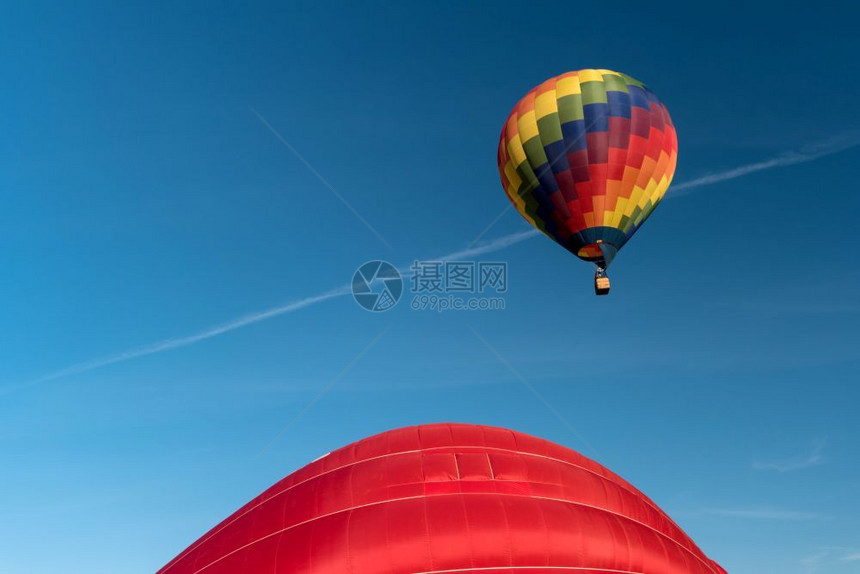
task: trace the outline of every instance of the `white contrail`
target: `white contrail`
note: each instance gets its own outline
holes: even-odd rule
[[[350,293],[350,286],[343,286],[318,295],[298,300],[262,311],[245,315],[233,320],[184,337],[168,339],[113,355],[61,369],[20,385],[3,389],[1,394],[68,376],[84,373],[98,368],[136,358],[186,346],[265,320],[302,309]],[[816,144],[797,152],[789,152],[764,161],[705,176],[673,186],[668,196],[683,195],[691,190],[711,184],[733,179],[763,170],[808,162],[852,148],[860,145],[860,134],[853,133]],[[536,228],[502,237],[486,244],[465,249],[434,259],[438,261],[463,259],[499,250],[541,234]],[[408,264],[400,269],[403,274],[409,270]]]
[[[350,294],[352,289],[347,285],[310,297],[298,300],[279,306],[241,316],[233,320],[203,330],[187,336],[167,339],[116,354],[71,366],[49,373],[31,381],[14,386],[4,388],[0,393],[3,394],[49,381],[94,370],[105,366],[194,344],[255,323],[300,310],[332,299]],[[434,261],[452,261],[500,250],[540,234],[537,230],[532,229],[527,231],[507,235],[480,246],[455,252],[434,259]],[[406,273],[411,266],[407,265],[401,268],[401,272]]]
[[[797,152],[788,152],[767,160],[717,173],[703,176],[693,180],[676,184],[669,189],[666,195],[667,199],[690,194],[691,190],[712,184],[741,177],[759,171],[813,161],[821,157],[834,154],[860,145],[860,132],[849,132],[840,136],[809,145]],[[504,210],[480,233],[473,243],[481,238],[501,220],[512,208],[512,204],[508,204]]]
[[[671,187],[667,196],[685,195],[690,190],[716,183],[741,177],[755,172],[813,161],[819,158],[841,152],[860,145],[860,135],[853,133],[815,144],[796,152],[788,152],[767,160],[739,167],[722,172],[703,176]]]
[[[464,249],[460,251],[455,252],[435,260],[450,261],[461,259],[466,259],[470,257],[504,249],[510,246],[541,234],[539,230],[532,228],[524,231],[504,236],[486,244]]]
[[[306,298],[291,302],[284,305],[245,315],[230,321],[184,337],[167,339],[113,355],[78,364],[56,371],[15,387],[8,387],[0,394],[52,380],[93,370],[105,366],[121,362],[135,358],[190,345],[240,328],[255,323],[284,314],[290,313],[327,300],[350,293],[349,287],[341,287],[316,296]]]

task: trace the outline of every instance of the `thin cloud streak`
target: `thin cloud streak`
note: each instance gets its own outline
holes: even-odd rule
[[[348,373],[351,369],[379,340],[391,327],[394,323],[390,324],[371,341],[343,370],[320,391],[291,421],[254,459],[258,459],[262,456],[291,428],[340,380]]]
[[[787,152],[767,160],[700,177],[686,182],[672,185],[666,193],[666,199],[690,194],[694,190],[708,185],[738,178],[760,171],[814,161],[814,160],[860,146],[860,132],[851,132],[844,135],[813,144],[795,152]],[[476,242],[502,219],[512,208],[510,202],[489,225],[480,233],[472,243]]]
[[[482,246],[470,247],[450,254],[440,259],[449,261],[467,258],[493,251],[501,250],[525,240],[541,235],[540,231],[534,228],[528,230],[504,236],[489,243]],[[486,249],[490,245],[494,247],[490,250]]]
[[[342,287],[319,295],[298,300],[279,306],[242,316],[235,319],[187,336],[167,339],[154,343],[95,360],[74,365],[45,375],[41,377],[15,387],[4,389],[1,394],[6,393],[64,377],[79,374],[109,365],[190,345],[259,322],[308,307],[350,293],[349,287]]]
[[[277,139],[282,143],[317,177],[357,218],[387,247],[391,250],[391,246],[381,235],[351,204],[320,174],[274,127],[255,109],[251,108],[252,112]]]
[[[742,177],[756,172],[808,162],[856,147],[860,144],[860,134],[853,133],[817,143],[795,152],[788,152],[767,160],[743,166],[718,173],[706,175],[699,178],[670,187],[667,197],[689,194],[691,190],[712,184]]]
[[[257,313],[253,313],[186,337],[170,339],[100,359],[58,370],[26,383],[0,390],[1,395],[45,382],[90,371],[104,366],[193,344],[257,322],[288,313],[349,293],[349,287],[342,287],[320,295],[303,299]],[[799,152],[789,152],[768,160],[705,176],[670,187],[668,198],[685,195],[694,189],[715,183],[738,178],[759,171],[807,162],[853,148],[860,145],[860,134],[852,133],[847,135],[815,144]],[[541,234],[536,228],[503,237],[481,246],[467,248],[435,260],[457,260],[502,249]],[[400,268],[401,272],[408,270],[407,266]],[[264,123],[264,119],[257,114]]]
[[[822,571],[826,568],[831,569],[838,564],[852,563],[860,560],[860,553],[856,549],[845,547],[821,547],[817,553],[803,558],[800,562],[804,567],[806,572],[813,573]]]
[[[167,339],[112,355],[86,362],[73,365],[44,375],[36,379],[0,390],[0,395],[6,394],[58,379],[87,372],[110,365],[187,346],[263,321],[304,309],[308,307],[350,294],[352,289],[347,285],[313,296],[293,301],[283,305],[244,315],[237,318],[186,336]],[[438,261],[448,261],[462,259],[500,250],[533,237],[540,233],[536,230],[529,230],[504,236],[483,245],[454,252],[433,260]],[[400,268],[401,273],[407,273],[411,266],[407,265]]]
[[[507,359],[503,356],[482,336],[472,327],[468,327],[473,333],[504,366],[533,393],[564,426],[569,430],[590,450],[597,456],[597,451],[585,439],[568,421],[559,411],[540,394],[536,388],[517,371]]]
[[[782,473],[805,469],[823,464],[825,459],[822,453],[826,444],[824,440],[813,443],[811,451],[807,454],[802,455],[780,460],[753,460],[752,464],[753,470],[774,471]]]
[[[704,511],[708,514],[730,517],[754,519],[777,520],[812,520],[824,518],[821,514],[785,510],[762,508],[737,508],[719,509],[711,508]]]

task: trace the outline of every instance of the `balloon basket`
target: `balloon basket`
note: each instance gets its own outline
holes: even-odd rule
[[[610,282],[608,277],[604,276],[598,276],[600,277],[595,277],[595,281],[594,285],[595,289],[595,294],[599,296],[608,294],[610,290]]]

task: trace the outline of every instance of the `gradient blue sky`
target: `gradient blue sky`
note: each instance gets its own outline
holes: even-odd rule
[[[366,435],[403,425],[448,420],[501,425],[544,437],[592,455],[656,499],[707,552],[734,574],[860,572],[860,386],[858,191],[857,11],[797,11],[780,3],[708,13],[670,3],[459,3],[397,4],[103,2],[5,2],[0,9],[0,417],[0,573],[145,573],[154,571],[218,521],[276,480],[322,454]],[[437,314],[398,308],[374,316],[342,296],[188,345],[61,376],[52,374],[337,288],[366,260],[383,258],[397,265],[463,249],[507,206],[494,164],[498,132],[510,108],[531,86],[554,74],[586,67],[615,68],[642,79],[669,105],[681,146],[677,185],[764,161],[765,169],[670,196],[612,266],[613,295],[598,300],[591,292],[591,269],[543,237],[528,239],[486,257],[509,262],[510,284],[505,311]],[[256,109],[391,245],[387,248],[255,115]],[[559,421],[473,333],[479,333],[566,418],[590,447]],[[268,451],[266,446],[387,327],[385,334]],[[489,242],[529,229],[512,211],[483,238]]]

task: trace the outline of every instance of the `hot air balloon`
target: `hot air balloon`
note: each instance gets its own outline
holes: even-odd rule
[[[435,424],[388,431],[336,450],[277,482],[196,541],[161,569],[159,574],[562,574],[725,574],[653,501],[603,466],[567,448],[524,434],[499,428],[461,424]]]
[[[645,85],[627,75],[604,69],[586,69],[568,73],[549,79],[532,90],[514,107],[502,130],[498,151],[498,167],[505,192],[517,210],[528,222],[579,258],[596,264],[595,289],[598,295],[608,294],[610,285],[606,270],[616,254],[641,226],[662,199],[674,175],[678,151],[677,137],[667,109]]]

